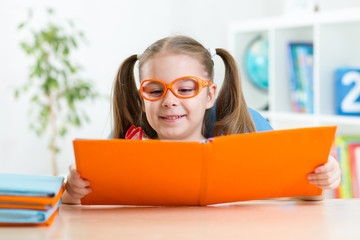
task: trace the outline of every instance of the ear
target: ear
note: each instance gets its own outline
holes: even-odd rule
[[[212,85],[208,87],[208,101],[207,99],[206,109],[210,109],[214,105],[216,97],[217,84],[215,83],[212,84]]]

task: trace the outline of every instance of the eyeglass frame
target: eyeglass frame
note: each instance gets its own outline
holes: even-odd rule
[[[167,93],[169,88],[171,91],[176,97],[184,99],[192,98],[196,96],[200,93],[202,89],[213,84],[211,81],[204,80],[198,77],[194,76],[184,76],[179,78],[178,78],[173,81],[169,84],[157,79],[148,79],[144,80],[141,82],[139,91],[141,96],[145,99],[151,101],[155,101],[159,100],[165,96]],[[182,96],[177,94],[172,87],[173,87],[174,83],[183,79],[187,79],[185,78],[192,78],[196,80],[197,80],[198,84],[199,87],[197,92],[192,96]],[[152,81],[158,82],[164,85],[165,87],[165,89],[163,95],[158,98],[154,99],[150,99],[144,96],[143,91],[143,85],[145,82],[149,82]]]

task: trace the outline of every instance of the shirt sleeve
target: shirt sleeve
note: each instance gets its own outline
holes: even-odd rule
[[[250,108],[248,108],[255,125],[256,129],[257,132],[268,131],[274,130],[273,129],[269,123],[261,114],[254,110]]]
[[[269,123],[261,114],[254,110],[250,108],[248,108],[251,116],[255,125],[256,131],[259,132],[265,131],[269,131],[273,130],[273,129]],[[216,122],[216,118],[215,103],[214,105],[210,110],[210,121],[208,121],[206,125],[207,131],[208,133],[213,133],[214,123]],[[209,137],[215,137],[211,134],[210,135]]]

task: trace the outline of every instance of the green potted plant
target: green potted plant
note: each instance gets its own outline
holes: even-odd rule
[[[84,121],[89,121],[87,114],[79,111],[79,103],[89,99],[95,100],[99,95],[95,92],[91,83],[80,76],[81,65],[74,63],[72,54],[85,39],[83,33],[76,29],[72,21],[66,21],[66,23],[58,23],[54,22],[55,16],[53,9],[47,9],[48,20],[43,27],[37,30],[30,26],[33,14],[29,9],[28,19],[17,27],[22,31],[26,30],[31,33],[31,37],[20,43],[21,48],[24,52],[31,60],[30,70],[27,83],[15,90],[15,98],[26,92],[30,95],[30,113],[31,117],[30,124],[30,129],[36,132],[38,136],[46,135],[49,140],[49,147],[51,156],[53,175],[57,175],[58,173],[56,158],[57,154],[60,150],[57,144],[59,137],[64,137],[67,133],[70,127],[81,127]]]

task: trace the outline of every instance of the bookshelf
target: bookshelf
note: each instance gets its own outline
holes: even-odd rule
[[[244,94],[248,105],[258,111],[269,120],[274,129],[281,129],[301,127],[334,125],[338,126],[337,134],[344,135],[360,135],[360,117],[335,115],[335,82],[334,73],[336,68],[346,66],[360,68],[360,9],[338,11],[290,16],[284,16],[247,21],[234,22],[229,25],[228,38],[228,47],[238,63],[241,74]],[[291,107],[289,69],[287,47],[288,42],[304,42],[313,42],[314,48],[313,88],[314,94],[314,114],[300,113],[293,113]],[[267,91],[257,89],[248,80],[243,66],[245,50],[249,43],[258,35],[267,36],[269,43],[269,86]],[[268,110],[261,110],[267,104]]]

